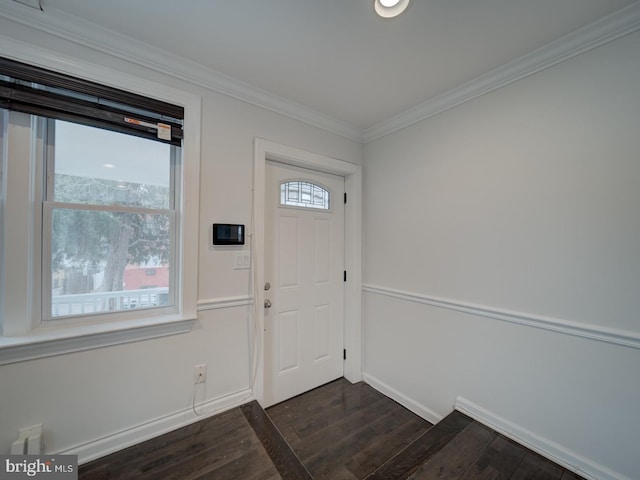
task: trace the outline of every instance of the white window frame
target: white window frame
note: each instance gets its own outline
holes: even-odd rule
[[[42,254],[41,286],[39,298],[34,298],[34,305],[41,301],[40,315],[34,311],[33,323],[35,327],[47,327],[72,324],[119,320],[147,316],[156,316],[177,313],[176,288],[179,284],[176,274],[180,269],[180,259],[175,253],[179,246],[175,212],[178,205],[176,198],[180,197],[180,184],[176,180],[182,159],[177,157],[180,147],[170,145],[170,183],[171,195],[170,204],[167,209],[154,208],[130,207],[119,205],[114,206],[59,202],[54,200],[55,148],[55,119],[44,119],[44,122],[38,122],[37,128],[45,128],[43,132],[37,134],[38,138],[46,138],[45,147],[46,178],[39,180],[38,176],[40,172],[36,171],[36,184],[46,183],[45,192],[41,192],[42,215],[41,250]],[[89,211],[108,211],[138,213],[167,214],[170,218],[170,235],[172,247],[169,260],[170,270],[170,291],[171,305],[164,307],[153,307],[152,309],[131,311],[122,310],[101,312],[87,315],[73,315],[58,317],[52,316],[52,298],[50,294],[52,290],[51,251],[51,238],[53,210],[57,208],[71,208]],[[39,289],[34,284],[34,297]]]
[[[4,222],[5,214],[6,192],[5,171],[6,167],[5,164],[7,153],[6,148],[7,144],[5,140],[7,134],[6,129],[8,125],[8,111],[4,110],[0,110],[0,228],[4,230],[5,220]],[[2,262],[0,266],[0,306],[6,304],[5,299],[4,260],[4,254],[3,256],[5,242],[4,235],[0,230],[0,262]],[[3,326],[0,320],[0,337],[3,333]]]
[[[201,121],[201,100],[199,96],[181,90],[56,53],[39,49],[5,38],[0,44],[0,55],[12,59],[171,103],[184,107],[184,126],[185,136],[182,147],[182,160],[176,174],[179,196],[176,200],[176,224],[178,229],[179,249],[176,253],[180,268],[176,275],[176,313],[120,319],[106,322],[95,321],[79,324],[73,323],[51,327],[42,326],[35,318],[33,302],[35,285],[40,282],[41,274],[35,266],[40,263],[33,240],[37,239],[38,246],[43,235],[33,229],[38,223],[35,218],[29,218],[28,225],[23,222],[20,227],[29,232],[31,242],[26,242],[27,255],[20,260],[23,270],[28,267],[26,298],[8,306],[3,301],[0,310],[2,333],[0,337],[0,365],[49,356],[170,335],[189,332],[197,320],[197,267],[198,245],[200,143]],[[20,217],[21,213],[11,211],[3,201],[2,221],[6,222]],[[6,272],[2,272],[4,295],[7,295]],[[4,238],[1,244],[7,251],[10,247]],[[7,172],[3,171],[3,180],[7,185]],[[4,260],[9,256],[3,249]],[[34,212],[25,212],[32,217]],[[9,265],[6,270],[14,268]]]

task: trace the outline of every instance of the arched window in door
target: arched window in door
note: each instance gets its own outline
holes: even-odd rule
[[[280,185],[280,204],[284,206],[302,207],[326,210],[330,210],[330,192],[319,185],[301,180],[286,181]]]

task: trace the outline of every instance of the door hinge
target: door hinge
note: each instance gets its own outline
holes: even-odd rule
[[[343,349],[343,359],[346,360],[347,358],[347,353],[346,349]]]
[[[344,196],[344,204],[347,204],[347,194],[345,191]]]
[[[345,269],[344,274],[344,282],[348,281],[347,280],[347,272]]]

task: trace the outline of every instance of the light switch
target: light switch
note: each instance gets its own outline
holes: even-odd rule
[[[235,257],[235,264],[234,269],[249,269],[251,265],[250,264],[250,254],[248,253],[238,253]]]

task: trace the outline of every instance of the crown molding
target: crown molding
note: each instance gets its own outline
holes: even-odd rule
[[[0,5],[0,16],[12,21],[57,37],[161,73],[294,119],[358,142],[362,142],[362,129],[347,122],[342,121],[280,96],[274,94],[250,84],[161,49],[50,7],[43,12],[11,2],[5,2]]]
[[[437,114],[522,79],[612,41],[634,32],[640,29],[640,0],[630,5],[562,37],[474,79],[448,91],[443,94],[428,100],[386,120],[364,130],[363,142],[367,143],[431,117]]]
[[[631,33],[640,29],[640,0],[489,72],[364,130],[352,124],[340,120],[189,60],[50,7],[44,12],[11,2],[0,3],[0,16],[29,27],[184,81],[280,114],[361,143],[367,143],[392,133],[529,76]]]

